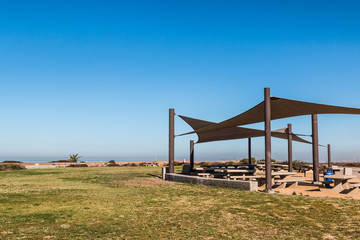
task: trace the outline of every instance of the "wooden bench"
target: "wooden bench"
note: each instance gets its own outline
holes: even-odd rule
[[[349,192],[347,193],[352,194],[357,194],[359,191],[360,183],[349,183],[350,188],[351,188]]]
[[[211,177],[218,178],[225,178],[225,174],[223,173],[210,173]]]
[[[249,181],[254,180],[256,180],[262,178],[261,176],[255,176],[251,175],[253,176],[230,176],[229,179],[232,180],[239,180],[237,179],[244,180],[251,180]]]
[[[212,177],[210,173],[197,173],[196,175],[200,177],[203,177],[208,178],[213,177],[213,175]]]
[[[296,187],[298,186],[298,182],[303,181],[305,181],[305,179],[274,179],[274,183],[277,184],[281,184],[278,187],[278,188],[283,189],[286,187],[287,183],[292,183],[287,187]]]

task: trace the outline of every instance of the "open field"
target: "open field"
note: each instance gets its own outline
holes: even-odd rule
[[[171,183],[156,179],[152,175],[161,173],[161,167],[125,167],[123,168],[80,168],[46,169],[4,172],[0,172],[0,239],[7,239],[170,239],[330,239],[360,239],[360,200],[330,198],[315,198],[303,196],[270,195],[236,190]]]

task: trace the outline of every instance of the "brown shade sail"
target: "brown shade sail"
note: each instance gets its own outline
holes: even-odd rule
[[[216,141],[237,139],[259,137],[266,135],[263,130],[254,129],[239,127],[231,127],[229,128],[219,129],[210,131],[202,132],[197,132],[198,138],[197,143],[200,143]],[[213,125],[216,123],[197,119],[179,115],[177,115],[181,118],[192,127],[195,131],[202,128]],[[288,139],[287,128],[282,129],[276,130],[271,133],[272,137],[275,137],[283,139]],[[293,134],[293,141],[296,141],[310,144],[312,143],[301,138],[294,134]]]
[[[313,103],[287,99],[275,97],[271,97],[271,118],[272,120],[290,117],[306,115],[315,114],[360,114],[360,109],[356,108],[352,108]],[[226,128],[235,127],[237,126],[262,122],[264,121],[264,102],[261,103],[243,113],[240,114],[234,117],[219,123],[206,126],[199,129],[195,130],[196,133]]]

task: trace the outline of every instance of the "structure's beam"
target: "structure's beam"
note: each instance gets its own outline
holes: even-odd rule
[[[174,173],[174,140],[175,136],[174,129],[174,119],[175,113],[173,108],[169,109],[169,173]]]
[[[248,163],[251,164],[252,153],[251,152],[251,138],[248,138]]]
[[[194,166],[194,142],[192,139],[190,142],[190,169],[192,170],[190,170],[192,173]]]
[[[313,164],[313,181],[315,182],[319,182],[319,159],[318,140],[318,115],[316,114],[312,114],[312,142]]]
[[[292,144],[292,125],[290,124],[289,123],[287,128],[288,138],[288,166],[289,172],[292,172],[293,170],[293,166],[292,159],[293,161]]]
[[[264,91],[264,112],[265,132],[265,165],[266,185],[266,191],[270,193],[271,192],[273,192],[272,188],[271,167],[271,111],[270,92],[270,88],[265,88]]]
[[[328,153],[328,168],[332,168],[331,157],[331,148],[330,144],[327,145]]]

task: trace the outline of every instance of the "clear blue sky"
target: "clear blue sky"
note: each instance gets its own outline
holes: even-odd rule
[[[146,160],[167,158],[168,134],[168,108],[173,107],[176,113],[212,121],[221,121],[238,114],[262,101],[264,87],[271,87],[271,95],[321,103],[360,107],[360,5],[357,1],[131,1],[0,1],[0,160],[13,159],[44,159],[53,160],[66,158],[68,154],[79,153],[86,159]],[[333,145],[333,160],[360,160],[360,116],[319,115],[320,143]],[[231,141],[196,145],[196,159],[229,159],[246,157],[247,144],[245,139]],[[310,116],[273,121],[273,128],[281,128],[292,122],[294,132],[311,133]],[[189,140],[195,137],[176,138],[176,159],[188,158]],[[311,147],[303,144],[294,144],[294,159],[311,160]],[[286,160],[287,152],[285,140],[273,140],[273,158]],[[263,158],[263,138],[254,140],[254,154],[257,159]],[[176,119],[176,132],[181,133],[191,130],[186,124]],[[321,160],[326,160],[326,153],[323,148],[320,152]],[[253,126],[262,129],[262,123]]]

